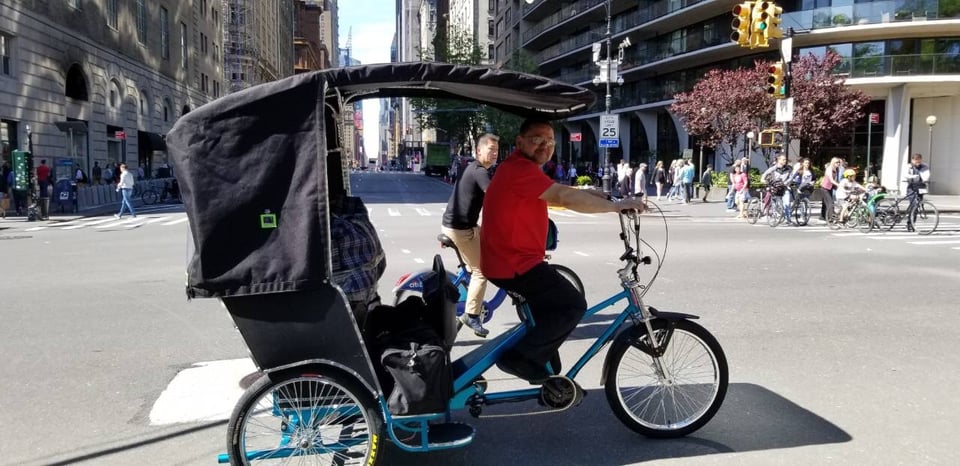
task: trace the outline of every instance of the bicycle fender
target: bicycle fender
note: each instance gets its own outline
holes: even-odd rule
[[[392,291],[395,296],[401,291],[414,291],[422,294],[422,279],[427,274],[432,273],[432,269],[421,269],[421,270],[411,273],[404,279],[396,284]]]

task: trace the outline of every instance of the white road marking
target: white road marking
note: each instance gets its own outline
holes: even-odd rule
[[[956,250],[960,250],[960,247],[954,247],[951,249]]]
[[[37,226],[39,227],[34,227],[23,230],[27,232],[46,230],[44,229],[50,228],[47,226]]]
[[[186,222],[189,218],[185,216],[184,217],[171,221],[163,223],[160,225],[167,226],[175,225],[177,224]]]
[[[150,425],[163,425],[181,423],[220,420],[228,419],[236,403],[244,391],[239,385],[240,379],[256,370],[251,359],[240,359],[205,362],[197,363],[177,374],[153,405],[149,415]]]
[[[423,259],[419,258],[414,258],[413,261],[419,264],[423,264],[426,262]]]
[[[586,253],[579,251],[573,251],[575,255],[576,254],[585,257],[590,257],[590,255]]]
[[[398,210],[393,208],[388,208],[388,212],[389,216],[400,216],[400,214]]]
[[[167,216],[163,217],[159,217],[150,219],[147,223],[150,224],[160,222],[172,218],[172,216]]]
[[[932,245],[949,244],[960,244],[960,240],[933,240],[929,241],[914,241],[908,242],[908,244],[923,245],[934,244]]]
[[[150,219],[144,218],[142,221],[134,222],[127,225],[124,225],[124,227],[130,229],[134,228],[139,227],[148,223]]]
[[[401,249],[401,252],[405,254],[410,254],[411,252],[410,250],[406,249]]]
[[[114,218],[106,218],[102,219],[88,222],[82,224],[74,225],[62,228],[62,229],[67,230],[77,229],[100,224],[108,222],[112,222],[117,220]]]
[[[427,209],[423,208],[416,208],[415,210],[422,216],[431,216],[430,212]]]
[[[902,234],[889,234],[882,236],[866,236],[870,239],[875,240],[904,240],[918,237],[917,233],[904,233]]]
[[[114,227],[121,226],[137,221],[137,218],[132,217],[127,219],[117,221],[113,223],[109,223],[101,225],[94,227],[96,229],[101,229]]]

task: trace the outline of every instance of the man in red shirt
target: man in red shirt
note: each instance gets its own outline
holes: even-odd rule
[[[554,358],[559,347],[580,321],[587,307],[585,300],[572,284],[544,262],[548,225],[547,204],[558,205],[582,213],[618,212],[629,208],[644,212],[646,207],[641,199],[610,200],[605,194],[590,190],[581,190],[554,182],[540,168],[552,158],[555,141],[554,129],[548,120],[528,119],[521,126],[515,142],[516,148],[498,168],[487,190],[483,206],[481,233],[481,268],[488,279],[499,287],[518,293],[527,300],[535,324],[515,347],[500,357],[496,365],[503,371],[539,385],[550,376],[545,365]]]

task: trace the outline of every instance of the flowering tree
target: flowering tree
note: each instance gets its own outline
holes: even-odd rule
[[[754,130],[773,120],[774,107],[765,90],[767,63],[756,62],[753,69],[740,68],[733,70],[712,69],[694,87],[690,92],[676,94],[670,110],[680,118],[688,134],[700,138],[704,145],[712,148],[729,163],[732,158],[732,151],[737,139],[749,131]]]
[[[705,146],[713,148],[729,162],[732,148],[738,138],[747,132],[780,125],[774,121],[776,99],[771,98],[766,91],[767,70],[771,63],[757,61],[752,69],[712,70],[688,92],[676,94],[670,110],[680,118],[688,134],[700,138]],[[815,159],[826,144],[845,141],[849,137],[851,125],[863,115],[863,108],[871,99],[860,91],[845,86],[843,79],[832,73],[841,61],[841,56],[830,50],[822,58],[810,54],[793,61],[790,95],[794,98],[794,115],[790,125],[791,139],[800,139],[802,154]]]
[[[861,91],[845,86],[843,79],[832,73],[841,62],[841,57],[833,51],[829,51],[821,58],[811,54],[802,57],[793,63],[792,70],[791,94],[794,98],[794,113],[791,125],[791,137],[800,139],[803,154],[810,157],[817,157],[824,145],[831,143],[842,143],[850,138],[850,127],[864,115],[863,108],[871,99]]]

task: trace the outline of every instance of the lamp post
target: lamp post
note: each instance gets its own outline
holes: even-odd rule
[[[749,131],[747,134],[748,142],[748,150],[747,152],[748,156],[748,160],[752,165],[752,150],[753,142],[756,136],[756,135],[753,131]]]
[[[927,163],[928,169],[932,164],[932,138],[933,128],[937,122],[937,117],[934,115],[930,115],[926,117],[926,122],[928,125],[929,130],[928,135],[928,148]]]
[[[25,125],[26,135],[27,133],[28,150],[31,154],[33,153],[32,140],[32,131],[31,127],[29,124]]]

